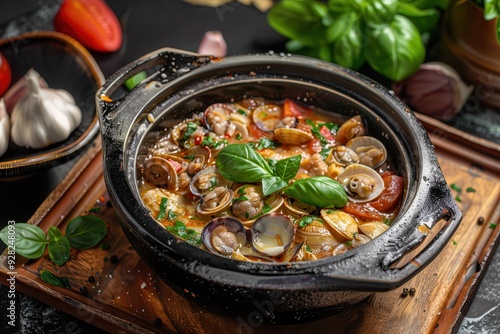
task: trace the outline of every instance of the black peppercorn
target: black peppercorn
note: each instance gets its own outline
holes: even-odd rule
[[[416,289],[415,288],[411,288],[409,291],[410,296],[414,296],[416,291]]]
[[[477,221],[478,225],[482,225],[484,222],[484,216],[483,218],[482,216],[478,218]]]
[[[409,292],[407,288],[403,288],[403,291],[401,296],[404,297],[406,297],[407,296]]]
[[[157,317],[157,318],[154,319],[154,325],[156,326],[160,326],[162,324],[162,320],[161,319]]]
[[[91,276],[88,277],[88,282],[91,283],[95,283],[95,277],[91,275]]]
[[[82,295],[85,296],[87,295],[88,291],[87,287],[83,286],[82,288],[81,286],[79,290]]]
[[[110,258],[110,262],[114,264],[116,264],[118,261],[118,257],[116,255],[112,255]]]

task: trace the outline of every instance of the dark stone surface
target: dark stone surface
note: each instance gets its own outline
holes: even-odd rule
[[[231,4],[216,8],[195,7],[178,0],[161,1],[145,0],[140,1],[124,0],[108,0],[106,1],[119,18],[124,29],[124,41],[122,49],[112,54],[93,54],[101,69],[106,77],[129,62],[147,53],[163,47],[172,47],[192,51],[196,51],[203,35],[208,30],[219,30],[223,33],[228,45],[228,54],[266,52],[270,50],[282,51],[285,40],[271,29],[267,24],[265,16],[254,8],[235,4]],[[17,293],[16,298],[17,326],[14,331],[7,324],[7,308],[11,299],[7,298],[9,291],[9,287],[0,284],[0,332],[5,333],[99,333],[103,331],[40,302],[33,298]],[[0,228],[6,225],[9,220],[21,222],[28,220],[45,198],[49,194],[72,166],[74,160],[65,164],[21,180],[0,183]],[[497,249],[462,324],[458,330],[459,334],[480,333],[489,334],[500,333],[500,249]],[[52,18],[61,0],[25,0],[21,1],[2,1],[0,8],[0,38],[32,30],[52,30]],[[484,121],[473,118],[470,122],[466,119],[471,115],[464,115],[465,126],[483,126]],[[498,137],[498,124],[492,130]],[[498,120],[498,113],[494,112],[492,118]]]

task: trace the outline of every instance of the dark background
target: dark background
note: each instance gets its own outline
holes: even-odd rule
[[[218,30],[222,32],[228,45],[228,55],[251,53],[262,53],[272,50],[276,52],[284,51],[285,39],[272,30],[267,23],[265,15],[255,8],[232,3],[216,8],[192,6],[180,0],[107,0],[106,2],[118,17],[123,28],[123,45],[119,51],[109,54],[92,53],[106,78],[128,63],[145,54],[163,47],[171,47],[195,52],[205,32],[209,30]],[[75,159],[60,166],[43,171],[30,177],[14,181],[0,181],[0,228],[6,225],[8,220],[20,222],[27,221],[43,201],[68,172]],[[475,333],[500,333],[500,255],[497,251],[459,331],[460,334]],[[99,329],[24,295],[18,294],[16,302],[19,322],[18,333],[101,333]],[[60,0],[39,0],[7,1],[3,0],[0,6],[0,38],[12,36],[30,30],[52,30],[52,18],[59,6]],[[4,325],[8,289],[0,284],[0,325]]]

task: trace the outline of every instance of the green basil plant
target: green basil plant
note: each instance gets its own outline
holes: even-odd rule
[[[274,5],[270,10],[267,17],[269,25],[279,33],[290,39],[286,46],[289,52],[307,55],[336,63],[347,68],[359,69],[366,63],[378,73],[393,81],[401,81],[416,72],[425,59],[425,43],[438,29],[441,13],[446,7],[449,0],[330,0],[326,1],[312,0],[282,0]]]

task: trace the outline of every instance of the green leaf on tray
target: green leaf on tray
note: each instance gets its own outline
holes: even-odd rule
[[[5,226],[0,232],[0,238],[6,245],[10,247],[14,246],[17,254],[29,259],[36,259],[42,256],[45,250],[45,248],[48,242],[47,238],[43,230],[37,226],[25,223],[15,223],[17,224]]]
[[[93,247],[103,239],[106,233],[106,225],[104,221],[98,217],[88,215],[90,216],[79,216],[73,219],[68,223],[65,234],[66,238],[68,238],[71,247],[80,250],[88,249]]]

